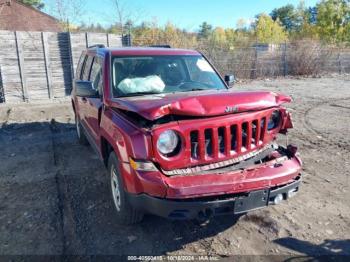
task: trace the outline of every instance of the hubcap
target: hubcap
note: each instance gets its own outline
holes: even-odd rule
[[[117,172],[114,166],[112,166],[111,171],[111,182],[112,192],[114,203],[116,207],[117,210],[120,211],[121,201],[121,195],[120,193],[119,184],[117,176]]]

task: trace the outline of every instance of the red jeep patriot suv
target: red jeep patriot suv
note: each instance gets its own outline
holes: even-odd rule
[[[72,93],[72,104],[75,114],[77,134],[81,143],[90,143],[108,169],[111,193],[116,210],[116,219],[118,223],[131,224],[141,221],[145,212],[173,219],[195,219],[206,220],[214,215],[243,213],[272,204],[276,204],[293,196],[299,189],[301,178],[301,161],[298,156],[296,147],[291,145],[283,147],[275,143],[276,137],[279,133],[286,134],[288,128],[293,128],[290,115],[281,104],[292,101],[288,96],[265,91],[238,91],[230,88],[234,80],[233,76],[227,76],[223,79],[216,70],[202,54],[196,51],[157,47],[111,49],[98,45],[89,48],[83,52],[78,65]]]

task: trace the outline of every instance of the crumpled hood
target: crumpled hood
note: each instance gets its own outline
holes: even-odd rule
[[[247,111],[254,111],[274,107],[291,101],[291,97],[267,91],[249,91],[239,92],[231,90],[208,90],[206,91],[201,91],[153,95],[139,96],[116,99],[113,101],[114,106],[125,110],[134,112],[149,120],[154,120],[170,114],[175,115],[198,116],[215,116],[242,112]]]

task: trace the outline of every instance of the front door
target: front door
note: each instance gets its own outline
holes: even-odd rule
[[[84,97],[77,97],[77,105],[79,110],[80,122],[83,127],[88,135],[89,135],[90,131],[88,128],[88,125],[86,120],[86,116],[88,109],[88,105],[89,103],[88,98]],[[88,81],[90,76],[91,68],[94,57],[88,54],[83,63],[79,79],[81,80]]]
[[[87,98],[87,101],[84,114],[84,122],[87,128],[89,129],[91,137],[94,141],[97,146],[100,142],[99,133],[100,125],[100,117],[103,103],[102,100],[103,91],[102,72],[102,58],[96,56],[93,61],[90,75],[89,79],[93,84],[94,89],[98,92],[99,96],[98,98]]]

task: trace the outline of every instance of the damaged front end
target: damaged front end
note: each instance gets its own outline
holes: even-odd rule
[[[285,148],[274,143],[273,144],[269,144],[258,150],[249,153],[244,155],[220,162],[218,162],[211,164],[193,167],[191,168],[177,169],[169,171],[161,169],[163,173],[168,176],[185,175],[193,175],[216,174],[224,174],[230,172],[239,170],[252,169],[257,169],[261,165],[276,165],[281,164],[287,160],[295,156],[297,149],[294,145],[289,145]]]
[[[288,129],[292,127],[291,117],[284,107],[276,107],[258,111],[247,112],[202,119],[188,119],[171,122],[155,127],[152,131],[154,162],[157,167],[165,176],[164,180],[168,187],[167,197],[176,198],[183,198],[242,192],[262,188],[277,186],[291,182],[299,176],[301,168],[301,161],[297,155],[297,147],[290,145],[285,148],[275,143],[278,133],[286,134]],[[170,130],[177,136],[177,144],[173,152],[165,154],[158,150],[161,135]]]
[[[140,177],[140,181],[144,181],[151,177],[164,185],[162,197],[181,198],[222,194],[280,185],[291,181],[300,174],[301,166],[301,161],[296,155],[296,147],[290,146],[284,148],[276,144],[276,138],[278,134],[286,134],[288,129],[293,127],[290,115],[282,104],[291,101],[290,97],[269,92],[244,92],[238,93],[225,91],[221,93],[204,92],[195,97],[187,94],[170,94],[160,98],[129,98],[115,103],[113,109],[126,118],[146,134],[150,143],[147,150],[150,154],[150,159],[132,159],[134,166],[147,166],[146,170],[142,168],[136,169]],[[228,105],[234,105],[235,111],[226,110]],[[190,104],[196,99],[196,108]],[[148,172],[153,172],[151,176]],[[283,179],[274,179],[278,177]]]
[[[215,117],[182,119],[155,126],[152,129],[153,153],[154,157],[153,161],[158,164],[161,169],[167,175],[174,175],[193,174],[204,171],[212,170],[238,164],[251,158],[256,156],[261,157],[276,139],[277,135],[280,133],[286,134],[288,129],[292,127],[290,115],[285,108],[277,107],[256,111],[245,112]],[[175,143],[169,152],[161,152],[160,143]]]
[[[129,196],[131,203],[138,208],[164,217],[180,219],[207,219],[214,215],[229,214],[239,214],[272,204],[276,204],[293,196],[298,192],[301,180],[301,162],[295,146],[291,145],[284,147],[276,143],[276,138],[279,133],[286,134],[288,129],[292,127],[291,117],[285,108],[279,106],[257,111],[244,112],[228,115],[209,117],[170,117],[144,128],[150,132],[153,158],[143,163],[133,159],[131,166],[144,186],[141,194]],[[155,189],[163,194],[154,195]]]

